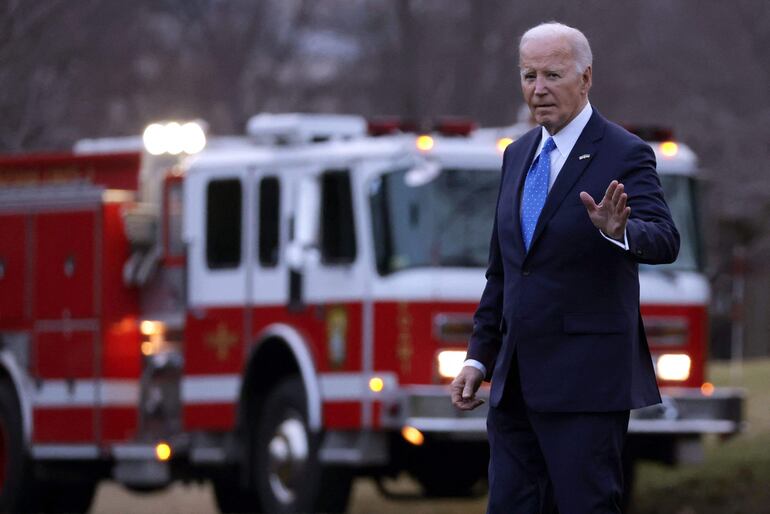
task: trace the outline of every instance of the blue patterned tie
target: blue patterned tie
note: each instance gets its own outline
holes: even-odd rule
[[[545,202],[548,192],[550,173],[550,152],[556,147],[553,140],[550,136],[545,143],[540,153],[533,162],[526,177],[522,197],[520,218],[522,234],[526,250],[529,250],[537,222]]]

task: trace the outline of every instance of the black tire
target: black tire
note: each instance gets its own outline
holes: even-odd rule
[[[235,469],[230,472],[226,472],[213,478],[213,484],[216,504],[221,513],[243,514],[253,513],[259,510],[260,504],[258,496],[255,491],[244,489],[240,484],[239,469]]]
[[[36,496],[38,501],[28,507],[28,511],[51,514],[84,513],[88,511],[95,494],[97,481],[82,479],[76,479],[71,481],[43,482],[35,482],[35,489],[39,492]]]
[[[423,488],[424,494],[429,497],[469,497],[476,496],[482,493],[482,489],[475,487],[478,482],[486,476],[489,456],[487,444],[470,444],[466,445],[435,443],[426,442],[426,447],[419,448],[412,456],[411,472]],[[456,462],[462,462],[464,466],[458,467]]]
[[[267,395],[256,424],[256,437],[253,446],[255,487],[260,498],[263,512],[282,514],[305,512],[344,512],[347,506],[352,478],[351,474],[344,471],[321,467],[318,457],[320,437],[308,430],[306,394],[301,379],[295,375],[278,382]]]
[[[87,511],[93,499],[97,483],[95,479],[72,476],[66,480],[60,481],[41,480],[36,478],[33,466],[25,451],[20,410],[12,387],[8,382],[0,381],[0,513],[79,513]]]
[[[29,487],[31,468],[25,454],[22,428],[21,415],[12,387],[6,382],[0,380],[0,512],[19,512],[24,510],[23,500]]]

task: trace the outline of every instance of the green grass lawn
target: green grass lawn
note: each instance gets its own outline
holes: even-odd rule
[[[747,389],[746,417],[749,423],[745,432],[727,441],[721,441],[715,438],[706,440],[705,463],[674,468],[650,463],[640,463],[631,514],[770,514],[770,358],[745,362],[739,375],[726,364],[712,364],[709,375],[711,381],[718,386],[738,386]]]

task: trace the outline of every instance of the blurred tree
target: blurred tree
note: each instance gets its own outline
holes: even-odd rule
[[[698,152],[709,184],[704,212],[706,225],[711,228],[707,241],[714,271],[726,268],[734,238],[729,227],[750,226],[752,237],[746,244],[750,268],[756,274],[749,287],[770,282],[770,274],[760,265],[770,258],[770,181],[766,172],[770,154],[767,132],[770,120],[770,4],[753,0],[702,2],[692,0],[607,2],[602,0],[534,2],[494,0],[226,0],[44,1],[5,0],[0,6],[0,152],[68,148],[77,138],[137,134],[150,121],[165,118],[206,118],[215,133],[240,132],[249,116],[260,111],[358,112],[365,115],[394,114],[420,119],[452,114],[469,115],[484,124],[511,124],[521,103],[518,91],[517,39],[524,29],[551,18],[582,28],[595,50],[592,104],[612,120],[669,125]],[[758,301],[752,322],[757,326],[755,347],[770,353],[770,318],[767,305]]]

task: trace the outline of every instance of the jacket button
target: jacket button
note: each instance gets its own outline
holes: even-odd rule
[[[522,271],[522,275],[527,276],[531,275],[530,274],[530,270],[527,269]]]
[[[643,253],[644,252],[640,249],[637,249],[636,252],[637,255],[642,255]]]

